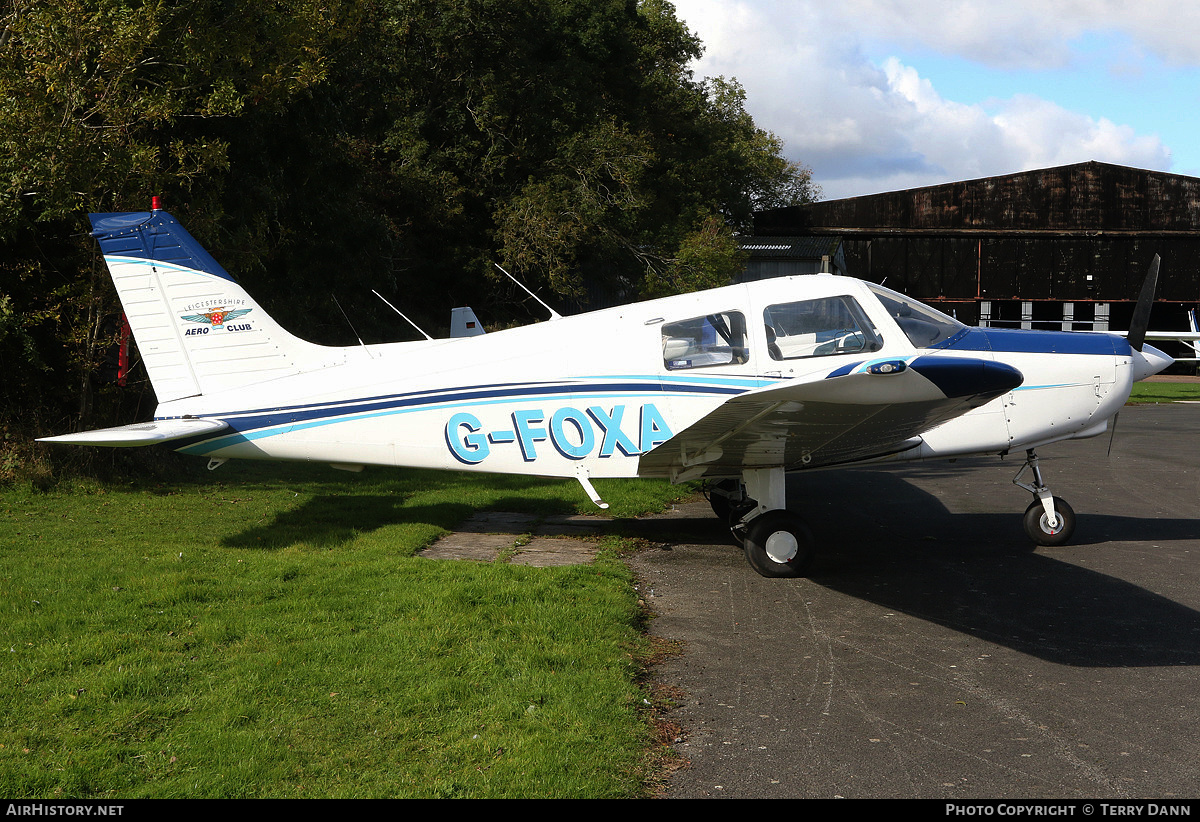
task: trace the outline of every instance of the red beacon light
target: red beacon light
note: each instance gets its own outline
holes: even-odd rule
[[[151,211],[157,211],[161,210],[161,197],[156,195],[152,196],[152,200]]]

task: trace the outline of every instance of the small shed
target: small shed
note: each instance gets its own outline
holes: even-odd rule
[[[744,239],[741,244],[742,250],[748,254],[746,269],[739,281],[753,281],[791,275],[825,273],[847,274],[846,264],[841,238],[837,236],[814,236],[792,237],[757,236]]]

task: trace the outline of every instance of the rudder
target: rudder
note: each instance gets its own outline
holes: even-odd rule
[[[296,373],[329,356],[330,349],[301,340],[278,325],[169,213],[158,211],[88,215],[160,404],[195,395],[216,393]]]

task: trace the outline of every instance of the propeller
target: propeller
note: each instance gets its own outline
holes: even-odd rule
[[[1135,306],[1127,338],[1130,345],[1134,350],[1141,352],[1144,346],[1146,333],[1148,329],[1151,311],[1154,302],[1161,260],[1159,255],[1155,254],[1152,260]],[[1120,412],[1114,415],[1110,433],[1110,440],[1108,446],[1108,455],[1111,456],[1111,451]]]
[[[1155,254],[1151,263],[1134,310],[1128,335],[1128,340],[1132,348],[1137,351],[1142,351],[1154,301],[1160,265],[1160,255]]]

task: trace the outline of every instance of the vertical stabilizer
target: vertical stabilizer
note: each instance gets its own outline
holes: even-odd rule
[[[170,214],[158,210],[149,212],[89,214],[92,225],[159,402],[224,391],[294,373],[319,360],[330,350],[301,340],[280,327]]]
[[[470,307],[452,308],[450,334],[452,338],[477,336],[484,334],[485,330]]]

